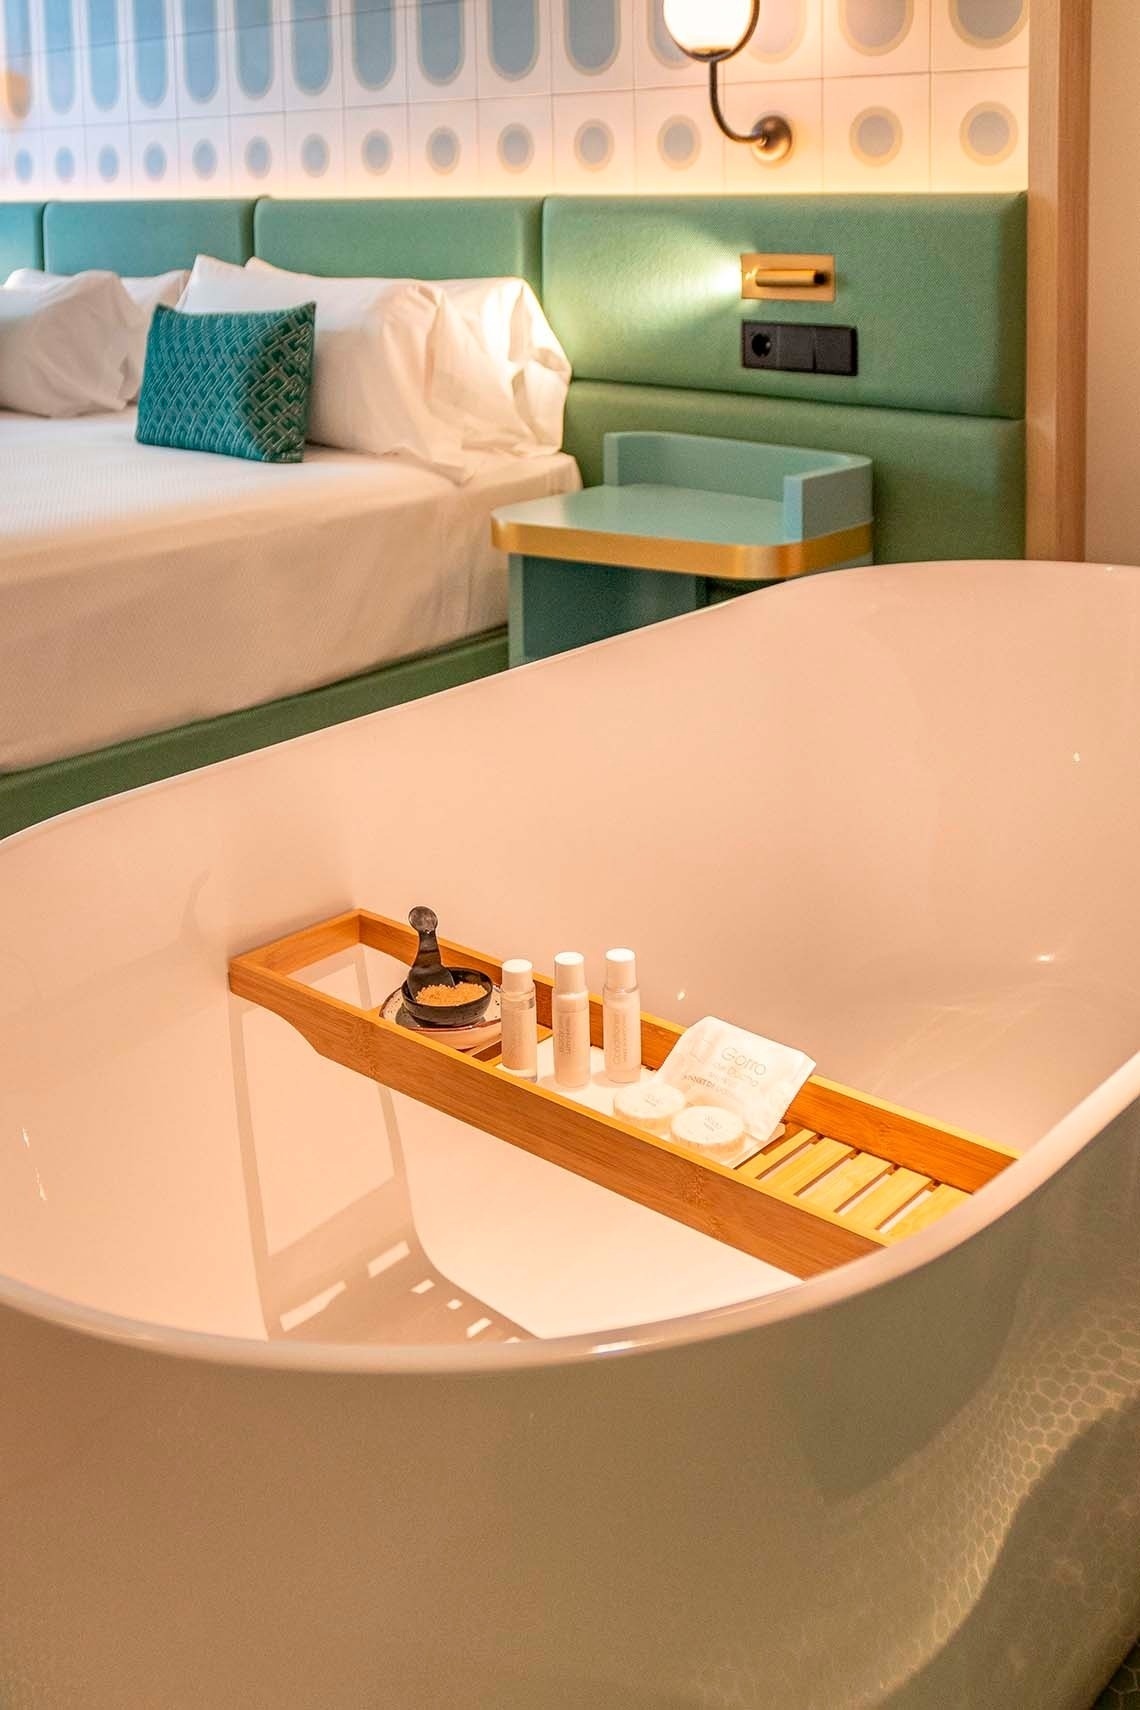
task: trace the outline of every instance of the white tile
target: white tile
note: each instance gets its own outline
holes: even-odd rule
[[[553,187],[553,114],[551,97],[546,94],[512,99],[482,101],[478,104],[480,189],[504,195],[546,194]]]
[[[477,83],[479,99],[503,99],[548,94],[552,87],[553,32],[561,26],[562,0],[533,0],[537,28],[529,63],[505,70],[493,59],[491,21],[493,0],[481,0],[477,10]]]
[[[1029,0],[933,0],[932,23],[932,67],[933,71],[986,71],[1028,66],[1029,49]]]
[[[894,75],[929,71],[930,64],[931,0],[824,0],[823,35],[823,70],[826,78]]]
[[[636,190],[650,194],[693,193],[716,193],[723,190],[725,151],[734,145],[725,142],[712,117],[706,93],[702,88],[684,87],[637,91],[635,99]]]
[[[818,79],[799,81],[780,81],[746,84],[732,89],[727,103],[730,120],[740,130],[749,130],[765,115],[773,112],[787,119],[793,130],[793,149],[783,160],[774,162],[761,159],[752,148],[729,141],[725,142],[725,186],[730,191],[745,190],[771,194],[817,193],[823,185],[823,83]]]
[[[560,0],[555,9],[555,26],[552,43],[552,87],[555,93],[630,90],[634,87],[634,43],[637,13],[635,0]],[[579,54],[572,52],[575,41],[580,44]]]
[[[228,195],[232,187],[229,125],[207,120],[180,120],[178,127],[181,177],[183,192],[188,195],[206,197]]]
[[[343,117],[339,110],[335,112],[294,112],[286,114],[285,125],[287,193],[291,195],[309,197],[334,196],[344,194],[344,140]]]
[[[340,16],[342,74],[345,109],[402,103],[407,100],[406,33],[400,7],[396,6],[392,16],[393,45],[394,59],[391,74],[381,88],[373,88],[361,82],[356,70],[354,58],[354,42],[355,26],[352,12],[346,12]]]
[[[82,196],[86,194],[87,176],[85,133],[80,126],[47,128],[40,133],[43,187],[51,196],[61,198]]]
[[[133,180],[131,140],[129,126],[123,124],[116,126],[87,126],[85,132],[85,143],[87,166],[86,186],[88,195],[94,198],[119,199],[131,197]]]
[[[41,55],[37,53],[31,56],[26,74],[28,80],[25,95],[27,110],[21,121],[21,133],[36,131],[53,123],[47,98],[46,84]]]
[[[421,196],[459,196],[476,193],[479,188],[478,127],[477,104],[474,100],[414,105],[409,110],[409,182],[412,195]]]
[[[130,128],[133,188],[134,194],[147,197],[174,197],[180,194],[181,180],[178,127],[176,122],[157,122],[153,123],[132,124]]]
[[[632,91],[554,96],[554,181],[556,190],[599,194],[630,192],[634,189],[636,172],[634,99]]]
[[[229,92],[229,113],[235,115],[284,111],[284,39],[281,25],[274,21],[266,33],[256,26],[227,31],[225,42]],[[268,47],[269,63],[264,62]]]
[[[904,192],[928,190],[930,181],[930,79],[929,75],[833,79],[824,83],[824,188],[829,191]]]
[[[447,101],[464,102],[475,99],[478,93],[478,52],[475,0],[461,0],[458,16],[462,44],[458,67],[454,74],[442,83],[429,74],[421,60],[419,22],[422,8],[425,13],[425,27],[430,33],[434,24],[433,7],[445,7],[449,25],[454,21],[456,0],[403,0],[400,9],[404,19],[408,99],[413,104],[424,103],[435,104]]]
[[[765,82],[780,79],[799,80],[819,79],[822,74],[823,0],[769,0],[761,9],[758,26],[749,45],[732,65],[741,80],[762,78]]]
[[[1027,183],[1028,70],[1016,70],[936,74],[932,79],[931,172],[933,189],[941,192],[1018,190]]]
[[[287,112],[320,112],[339,111],[343,106],[342,45],[339,19],[335,14],[323,19],[296,19],[283,21],[281,30],[285,107]],[[324,80],[319,88],[305,88],[298,80],[298,70],[309,66],[314,76],[319,65],[325,70]]]
[[[346,110],[344,121],[345,165],[345,188],[347,194],[389,196],[407,193],[409,178],[408,140],[408,111],[404,103],[385,106],[355,107]]]
[[[254,115],[232,116],[229,122],[231,166],[231,180],[234,193],[247,196],[283,193],[286,180],[285,118],[283,114],[261,113]]]
[[[230,110],[230,84],[229,32],[221,31],[216,38],[216,81],[213,93],[201,101],[192,96],[187,85],[187,61],[189,55],[201,55],[203,35],[179,37],[175,43],[176,93],[177,110],[180,119],[196,120],[215,115],[227,116]]]

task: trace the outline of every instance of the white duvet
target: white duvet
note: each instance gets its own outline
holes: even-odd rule
[[[490,458],[466,486],[398,462],[309,446],[301,465],[270,465],[136,444],[132,412],[60,422],[0,413],[0,771],[20,769],[318,686],[478,633],[505,621],[505,561],[489,544],[489,513],[499,504],[576,489],[581,480],[570,456]]]

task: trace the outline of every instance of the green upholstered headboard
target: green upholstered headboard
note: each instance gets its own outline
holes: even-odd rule
[[[39,268],[43,266],[42,226],[43,205],[31,203],[0,204],[0,283],[14,269],[24,267]]]
[[[438,199],[421,201],[368,199],[288,201],[265,198],[257,204],[255,219],[256,255],[277,266],[322,275],[369,275],[434,279],[505,276],[523,277],[541,292],[543,202],[537,198]]]
[[[253,202],[245,199],[180,200],[48,203],[44,216],[44,264],[50,271],[68,274],[91,268],[141,275],[191,267],[197,254],[203,252],[229,262],[243,264],[253,253]]]
[[[662,429],[811,446],[868,455],[875,465],[875,556],[881,560],[1020,556],[1024,549],[1025,202],[1024,196],[843,196],[837,197],[551,198],[544,209],[544,304],[574,366],[565,440],[589,482],[601,479],[601,434],[608,429]],[[739,325],[744,319],[856,326],[859,372],[854,378],[742,368]],[[835,254],[837,287],[835,303],[741,301],[739,255],[751,252]]]
[[[588,482],[602,479],[602,434],[615,429],[667,429],[863,453],[875,462],[876,555],[880,560],[1020,556],[1024,550],[1025,214],[1024,196],[869,196],[613,198],[118,202],[49,204],[42,212],[42,263],[59,272],[95,266],[142,274],[190,264],[200,250],[240,263],[254,252],[276,265],[307,272],[439,278],[515,274],[533,283],[574,364],[565,440]],[[739,326],[742,319],[853,325],[858,329],[859,371],[853,378],[741,368]],[[741,302],[738,255],[755,251],[835,254],[838,290],[835,303]],[[0,266],[40,265],[40,208],[15,203],[0,209]]]

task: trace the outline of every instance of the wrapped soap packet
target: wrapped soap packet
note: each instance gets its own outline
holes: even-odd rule
[[[735,1112],[745,1124],[746,1143],[732,1163],[742,1162],[773,1138],[790,1104],[817,1065],[806,1054],[710,1016],[687,1029],[649,1083],[670,1086],[680,1092],[688,1105],[711,1105]]]

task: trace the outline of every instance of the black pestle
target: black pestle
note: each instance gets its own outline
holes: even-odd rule
[[[409,911],[408,922],[420,937],[417,955],[406,976],[405,987],[414,1000],[425,987],[433,985],[453,986],[455,981],[451,970],[444,966],[436,935],[439,917],[429,907],[419,906]]]

